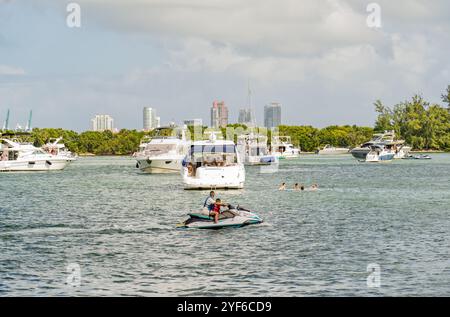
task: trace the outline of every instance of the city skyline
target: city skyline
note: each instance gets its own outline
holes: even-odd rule
[[[212,4],[198,3],[181,6],[175,0],[166,0],[162,6],[156,1],[117,1],[81,0],[81,27],[67,27],[67,3],[56,1],[44,1],[31,5],[23,1],[0,1],[0,121],[4,121],[7,109],[11,110],[10,125],[24,124],[30,109],[34,110],[33,127],[58,127],[80,131],[88,129],[88,119],[95,113],[108,113],[119,120],[122,128],[137,128],[142,125],[141,108],[150,101],[158,108],[160,117],[168,121],[182,122],[185,118],[199,118],[209,123],[209,113],[204,111],[204,105],[215,99],[225,100],[229,106],[230,121],[235,121],[240,107],[246,104],[248,80],[252,85],[252,100],[258,123],[263,122],[263,106],[272,99],[283,103],[284,124],[323,127],[330,125],[373,125],[376,117],[373,104],[378,99],[391,106],[418,92],[433,103],[441,103],[440,97],[450,81],[450,62],[446,56],[450,48],[450,43],[444,40],[450,31],[450,2],[437,0],[426,5],[418,0],[396,5],[386,0],[377,1],[382,9],[381,27],[369,27],[367,4],[349,0],[319,2],[311,0],[294,2],[269,0],[263,6],[257,2],[216,1]],[[231,26],[213,22],[230,19]]]

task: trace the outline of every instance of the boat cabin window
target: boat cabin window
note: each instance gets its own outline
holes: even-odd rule
[[[236,145],[192,145],[190,150],[190,154],[201,153],[236,153],[235,146]]]
[[[237,163],[237,154],[235,145],[192,145],[191,147],[189,156],[193,162],[198,163],[205,166],[227,166],[232,165]]]
[[[13,151],[5,149],[4,150],[0,150],[0,161],[13,161],[17,160],[19,154],[18,151]]]

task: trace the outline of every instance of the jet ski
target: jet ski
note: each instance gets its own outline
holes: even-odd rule
[[[223,211],[219,216],[219,220],[218,223],[215,223],[213,217],[208,216],[203,211],[193,212],[188,214],[189,218],[183,222],[177,225],[178,228],[186,228],[209,229],[219,229],[229,227],[241,227],[249,225],[262,223],[264,221],[258,215],[244,208],[238,206],[234,207],[230,205],[228,210]]]

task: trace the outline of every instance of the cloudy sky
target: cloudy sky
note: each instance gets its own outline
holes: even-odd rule
[[[0,121],[3,122],[7,108],[11,109],[10,123],[26,123],[29,110],[33,109],[33,126],[66,128],[80,131],[88,129],[90,117],[98,113],[112,114],[119,128],[142,128],[142,106],[156,107],[163,123],[191,118],[203,118],[209,125],[209,107],[214,99],[224,100],[230,108],[230,121],[237,121],[238,110],[246,104],[248,82],[252,83],[253,103],[260,124],[264,105],[275,100],[283,104],[283,123],[323,126],[334,124],[372,125],[375,117],[372,103],[378,98],[391,105],[419,92],[431,102],[440,102],[440,96],[450,82],[450,2],[446,0],[417,0],[377,1],[381,9],[381,29],[367,26],[367,5],[375,1],[339,0],[82,0],[75,1],[53,0],[0,0]],[[81,6],[81,28],[67,27],[67,6],[72,1]]]

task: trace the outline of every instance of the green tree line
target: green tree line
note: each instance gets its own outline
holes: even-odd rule
[[[448,105],[446,107],[436,104],[432,104],[428,102],[420,95],[415,95],[409,100],[397,104],[392,107],[386,106],[379,100],[374,103],[378,117],[375,124],[375,131],[380,132],[386,130],[394,130],[398,136],[404,140],[415,149],[422,150],[437,150],[450,151],[450,86],[448,86],[446,94],[442,95],[442,101]]]

